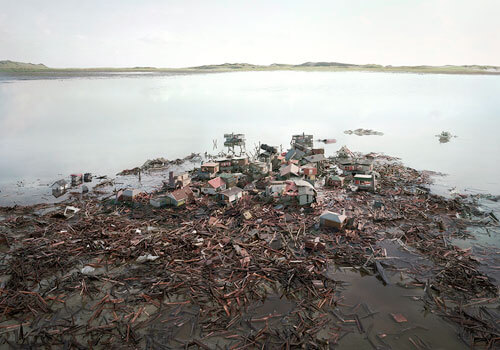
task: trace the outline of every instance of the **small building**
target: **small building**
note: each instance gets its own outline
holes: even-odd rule
[[[373,160],[369,158],[359,158],[361,159],[357,159],[355,169],[356,174],[362,173],[363,174],[368,174],[372,172],[373,170]]]
[[[317,194],[316,190],[312,184],[304,180],[293,180],[294,183],[297,189],[296,191],[297,191],[296,197],[299,205],[305,205],[313,203],[316,199]]]
[[[243,189],[245,191],[249,192],[253,192],[258,191],[255,181],[254,182],[250,182],[245,185]]]
[[[305,152],[299,149],[292,148],[286,153],[285,158],[286,161],[295,160],[299,161],[300,160],[305,156]]]
[[[301,168],[304,175],[307,180],[315,181],[317,176],[318,172],[317,168],[313,165],[311,164],[307,164],[309,165],[302,166]]]
[[[251,181],[251,177],[249,175],[242,173],[232,173],[236,180],[236,186],[242,188],[248,183]]]
[[[304,160],[308,162],[309,163],[318,163],[320,164],[326,161],[328,159],[323,155],[325,154],[315,154],[308,156],[304,157]]]
[[[74,186],[80,185],[83,181],[83,174],[79,173],[75,173],[77,174],[71,174],[71,185]]]
[[[167,194],[166,197],[169,205],[175,206],[178,207],[182,205],[184,205],[194,199],[194,195],[190,188],[191,187],[183,187],[185,188],[178,189],[172,192]]]
[[[63,195],[70,187],[69,183],[66,180],[62,179],[55,182],[55,183],[51,185],[52,195],[57,198]]]
[[[214,178],[219,171],[219,164],[215,162],[206,162],[201,165],[200,177],[205,178]]]
[[[232,171],[232,164],[231,159],[227,158],[218,158],[220,159],[216,159],[213,161],[219,165],[219,171]]]
[[[219,171],[228,172],[239,171],[245,169],[246,165],[247,167],[249,162],[247,156],[240,156],[236,157],[231,157],[215,159],[214,162],[218,164],[219,166]]]
[[[170,202],[170,199],[166,196],[159,196],[161,197],[151,198],[150,201],[150,205],[152,205],[154,207],[158,208],[167,206]]]
[[[219,197],[223,202],[228,203],[232,203],[237,201],[242,198],[243,194],[243,190],[241,188],[237,187],[233,187],[233,188],[222,191],[219,195]]]
[[[340,158],[355,158],[355,156],[353,152],[349,150],[346,146],[342,146],[337,152],[337,157]]]
[[[233,168],[240,168],[240,169],[248,165],[249,164],[249,160],[247,156],[238,156],[240,157],[235,157],[231,158],[231,161]]]
[[[373,171],[373,160],[368,158],[338,158],[337,162],[339,166],[343,171],[343,173],[347,175],[350,174],[368,174]]]
[[[182,188],[187,186],[191,183],[191,179],[189,173],[183,173],[174,175],[174,171],[170,171],[169,174],[168,188]]]
[[[131,201],[135,200],[137,196],[142,192],[136,189],[127,189],[123,191],[121,195],[121,200],[126,201]]]
[[[218,175],[224,182],[226,184],[225,188],[229,188],[237,186],[238,178],[235,174],[227,173],[222,173]]]
[[[302,134],[293,135],[292,137],[291,144],[293,148],[310,149],[314,148],[313,147],[313,135],[302,133]]]
[[[326,178],[326,185],[332,187],[343,187],[344,185],[344,177],[337,175],[331,175]]]
[[[206,194],[214,195],[219,192],[223,191],[227,188],[226,184],[221,177],[217,177],[213,179],[208,181],[206,186],[201,188],[201,193]]]
[[[337,230],[341,230],[346,222],[347,218],[345,214],[339,214],[334,212],[328,211],[324,211],[320,216],[320,226],[326,228],[333,228]]]
[[[272,181],[266,188],[266,196],[276,199],[287,202],[295,202],[299,205],[305,205],[313,203],[316,199],[317,193],[313,185],[306,181],[301,179],[291,179],[293,180],[279,181]]]
[[[271,181],[266,187],[266,196],[275,198],[280,197],[284,194],[286,188],[286,184],[285,181]]]
[[[374,175],[372,174],[356,174],[354,177],[354,185],[358,187],[360,189],[366,190],[375,191],[376,185],[376,180]]]
[[[297,165],[293,164],[290,164],[280,167],[279,176],[282,179],[288,179],[292,177],[298,177],[299,175],[300,169]]]
[[[255,162],[250,163],[249,166],[250,170],[253,174],[262,175],[268,175],[271,170],[271,162],[253,161]]]
[[[337,161],[339,168],[342,170],[344,175],[348,175],[354,172],[355,170],[355,163],[354,159],[350,158],[338,158]]]
[[[318,154],[323,154],[323,156],[325,152],[324,148],[313,148],[311,151],[311,152],[313,155]]]

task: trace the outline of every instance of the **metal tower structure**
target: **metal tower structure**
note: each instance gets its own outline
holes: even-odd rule
[[[239,134],[232,133],[228,134],[224,134],[225,141],[224,142],[224,146],[228,148],[228,153],[231,154],[236,155],[235,147],[239,147],[239,155],[242,155],[245,151],[246,153],[245,144],[245,135],[243,134]]]

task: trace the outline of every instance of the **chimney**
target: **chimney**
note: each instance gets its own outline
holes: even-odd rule
[[[169,186],[171,187],[175,187],[174,174],[173,170],[172,172],[171,170],[169,173]]]

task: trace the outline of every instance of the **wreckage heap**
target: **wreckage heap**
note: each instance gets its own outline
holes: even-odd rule
[[[429,183],[429,177],[386,157],[380,163],[375,156],[370,164],[380,180],[375,191],[359,191],[348,186],[354,179],[351,174],[341,177],[333,175],[338,167],[335,159],[321,158],[321,173],[311,179],[299,169],[302,158],[290,163],[283,156],[277,163],[277,174],[284,175],[279,169],[291,170],[294,176],[280,180],[273,178],[271,169],[252,180],[252,173],[221,177],[221,170],[246,171],[247,162],[238,157],[235,161],[208,162],[192,174],[195,180],[169,181],[182,188],[135,194],[129,202],[115,199],[98,200],[90,195],[71,204],[81,209],[68,217],[48,205],[0,209],[3,245],[7,253],[2,260],[0,299],[2,344],[21,344],[36,347],[101,347],[121,344],[123,348],[288,348],[329,348],[351,332],[367,332],[360,317],[342,311],[341,282],[331,278],[327,272],[335,266],[348,266],[380,277],[382,282],[391,284],[391,265],[382,242],[396,241],[406,249],[417,252],[431,261],[433,268],[422,273],[415,269],[405,270],[411,277],[408,287],[426,289],[422,300],[429,309],[462,326],[463,339],[471,346],[481,345],[493,347],[498,344],[499,325],[496,310],[474,307],[498,296],[498,290],[487,277],[478,271],[477,262],[467,250],[458,249],[448,242],[453,237],[463,235],[468,222],[464,213],[478,212],[460,198],[449,200],[417,189]],[[257,306],[270,300],[278,305],[274,311],[263,314]],[[388,346],[391,338],[378,336],[372,346]],[[321,179],[331,177],[336,186],[322,186]],[[277,154],[266,158],[266,165],[281,156]],[[254,185],[243,191],[241,181]],[[405,322],[404,316],[395,315],[396,322]],[[158,197],[174,204],[165,207]],[[303,160],[309,170],[311,162]]]

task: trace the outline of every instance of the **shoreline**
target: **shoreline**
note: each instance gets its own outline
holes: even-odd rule
[[[284,72],[288,71],[297,72],[361,72],[384,73],[421,74],[440,74],[463,75],[500,75],[500,70],[494,71],[480,70],[454,66],[450,67],[384,67],[380,68],[362,67],[303,67],[290,66],[286,67],[242,67],[235,68],[221,67],[204,69],[196,68],[64,68],[56,69],[50,68],[37,70],[25,69],[0,69],[0,75],[25,77],[29,76],[38,77],[64,77],[115,74],[174,74],[178,75],[187,74],[201,74],[218,73],[241,72]]]

